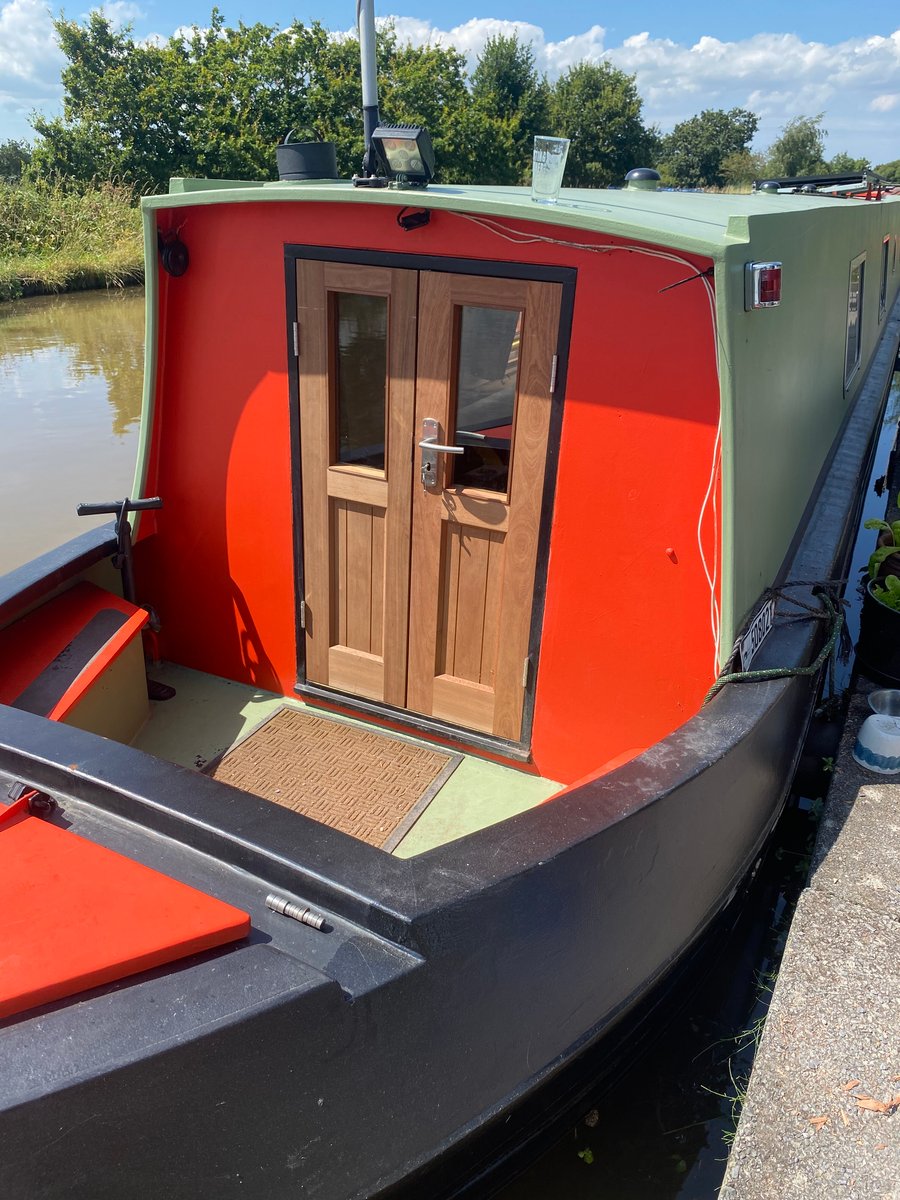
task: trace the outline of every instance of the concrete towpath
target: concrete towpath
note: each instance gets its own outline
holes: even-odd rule
[[[861,680],[853,697],[815,847],[810,877],[796,910],[719,1198],[727,1200],[900,1200],[900,781],[862,769],[851,756],[860,722],[870,713],[867,697],[873,686]]]

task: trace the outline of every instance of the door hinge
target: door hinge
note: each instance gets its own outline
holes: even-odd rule
[[[299,606],[299,623],[300,629],[305,631],[306,627],[306,601],[300,601]]]
[[[300,346],[299,325],[297,321],[293,321],[293,352],[295,357],[299,358],[300,351],[299,346]]]
[[[527,689],[529,684],[531,661],[531,657],[530,655],[525,658],[523,665],[522,680],[522,688]]]
[[[555,353],[552,357],[551,371],[549,392],[551,396],[554,394],[555,390],[557,376],[558,362],[558,357]]]

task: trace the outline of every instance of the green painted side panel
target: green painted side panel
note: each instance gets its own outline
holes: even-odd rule
[[[146,480],[153,419],[158,357],[158,308],[159,274],[156,238],[156,224],[155,213],[150,209],[143,209],[142,214],[145,275],[145,353],[141,417],[134,478],[131,495],[134,499],[144,497],[144,486]],[[140,514],[130,517],[135,535],[139,526]]]
[[[723,655],[727,655],[740,624],[778,572],[834,440],[858,390],[885,323],[885,314],[879,314],[883,238],[890,236],[887,312],[900,289],[900,255],[894,252],[900,233],[900,200],[876,202],[817,200],[815,208],[755,215],[747,219],[748,246],[730,246],[717,273],[723,425],[724,534]],[[862,322],[862,364],[845,389],[844,379],[850,263],[863,251],[867,256]],[[777,308],[744,312],[744,264],[749,260],[783,262],[782,304]]]

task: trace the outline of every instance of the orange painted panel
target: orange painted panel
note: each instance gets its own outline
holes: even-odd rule
[[[163,275],[160,290],[161,344],[157,388],[158,415],[146,492],[163,496],[165,508],[143,523],[136,558],[140,595],[160,613],[162,655],[196,668],[290,695],[296,678],[295,616],[290,423],[283,245],[293,243],[575,267],[577,277],[532,735],[534,766],[544,776],[570,783],[633,747],[655,742],[695,712],[714,675],[709,591],[698,544],[698,526],[713,467],[719,400],[709,306],[701,280],[663,291],[691,274],[685,264],[629,253],[592,253],[559,242],[616,244],[615,237],[509,220],[500,224],[556,240],[516,246],[459,215],[434,211],[429,226],[407,233],[395,224],[399,205],[245,203],[182,208],[160,214],[161,223],[179,225],[192,257],[188,272],[178,280]],[[722,538],[708,513],[701,527],[704,555],[711,564]],[[697,256],[681,255],[702,270],[710,264]]]
[[[12,704],[44,671],[95,616],[106,610],[114,610],[128,618],[85,665],[68,689],[43,715],[61,721],[98,678],[149,621],[148,613],[125,600],[90,583],[80,582],[0,631],[0,703]]]
[[[21,813],[0,822],[0,909],[5,915],[0,927],[0,1019],[241,938],[249,932],[249,916],[239,910],[130,859],[40,819]]]

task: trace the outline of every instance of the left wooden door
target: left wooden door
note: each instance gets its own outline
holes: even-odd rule
[[[402,708],[406,704],[412,472],[410,458],[414,419],[418,274],[414,271],[305,260],[297,261],[301,454],[304,548],[304,611],[307,681]]]

